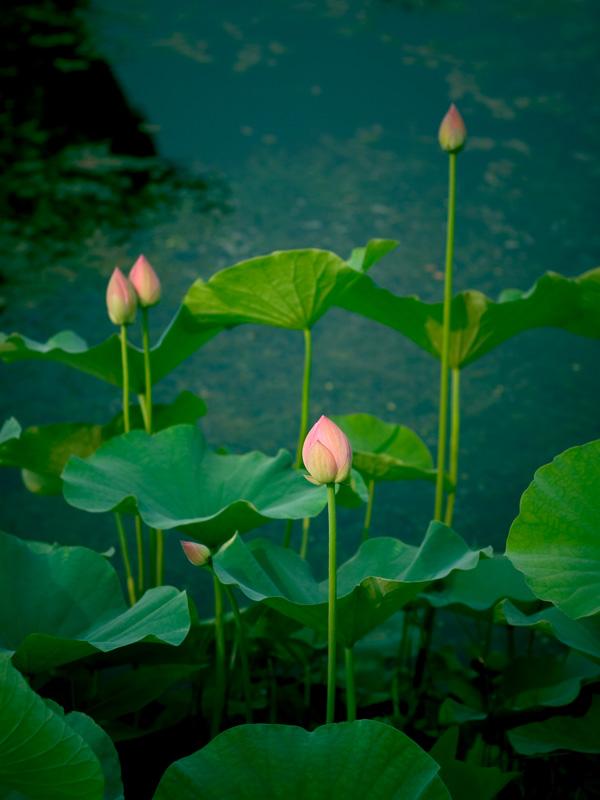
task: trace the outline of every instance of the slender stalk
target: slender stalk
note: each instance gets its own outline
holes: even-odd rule
[[[253,713],[252,690],[246,636],[237,600],[229,585],[222,584],[232,610],[237,631],[242,671],[242,679],[243,683],[246,707],[246,722],[250,725],[253,721]]]
[[[451,401],[451,422],[450,445],[450,464],[449,473],[453,486],[452,491],[448,494],[445,518],[445,524],[451,527],[452,522],[456,492],[458,472],[459,439],[460,431],[460,370],[457,368],[452,368]]]
[[[345,648],[346,683],[347,705],[347,720],[353,723],[356,719],[356,702],[355,679],[355,668],[354,647]]]
[[[126,580],[129,598],[132,606],[136,603],[136,597],[135,586],[129,553],[123,524],[121,516],[119,513],[115,512],[115,518],[117,526],[118,534],[122,555],[126,576]]]
[[[145,396],[146,412],[145,418],[146,432],[152,434],[152,388],[150,358],[149,333],[148,316],[148,307],[142,307],[142,322],[143,342],[144,356],[145,384],[146,392]]]
[[[162,530],[158,529],[156,531],[156,586],[162,586],[164,578],[164,534]]]
[[[122,361],[123,383],[123,413],[124,429],[125,433],[130,432],[129,399],[129,374],[128,365],[127,342],[127,334],[126,325],[121,325],[121,347]]]
[[[142,533],[142,522],[140,517],[136,514],[135,519],[136,541],[138,557],[138,584],[140,596],[143,594],[146,588],[145,581],[145,574],[144,553]]]
[[[336,525],[335,502],[335,483],[328,483],[327,488],[329,532],[329,584],[328,607],[328,656],[326,724],[334,723],[335,707],[336,657],[336,610],[337,588],[336,555]]]
[[[302,538],[300,554],[301,558],[306,558],[309,538],[310,526],[310,518],[306,518],[302,520]]]
[[[217,735],[220,729],[225,703],[226,675],[226,656],[223,599],[223,587],[218,578],[213,574],[215,601],[215,635],[216,657],[216,676],[215,699],[210,735],[211,740]]]
[[[302,450],[308,429],[309,402],[312,359],[312,347],[311,332],[309,328],[303,329],[305,344],[305,351],[303,381],[302,392],[302,400],[300,426],[295,464],[295,468],[298,469],[302,466]],[[293,520],[288,520],[284,532],[283,547],[290,547],[291,535],[293,527]]]
[[[452,274],[454,239],[455,196],[456,180],[456,154],[449,153],[449,184],[446,252],[443,325],[440,396],[438,448],[435,505],[434,519],[442,521],[443,487],[445,468],[447,428],[448,396],[448,381],[451,317],[452,283]]]
[[[157,539],[156,530],[150,527],[149,536],[149,585],[154,588],[157,584],[157,575],[156,571],[157,565]]]
[[[374,479],[370,479],[368,483],[368,499],[362,538],[363,543],[368,540],[370,528],[373,504],[375,483]]]

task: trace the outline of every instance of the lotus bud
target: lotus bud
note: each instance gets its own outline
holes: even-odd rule
[[[304,464],[310,475],[305,476],[309,481],[317,485],[332,483],[341,483],[349,476],[352,464],[352,450],[348,439],[339,427],[324,415],[318,421],[309,432],[304,443],[302,453]]]
[[[161,285],[158,276],[149,262],[143,255],[140,255],[129,273],[129,278],[133,285],[137,294],[139,301],[141,307],[148,307],[156,305],[161,298]]]
[[[210,549],[206,546],[202,544],[194,542],[181,540],[181,545],[188,560],[195,566],[201,567],[206,565],[210,561],[211,555]]]
[[[116,325],[126,325],[134,322],[135,320],[137,305],[137,297],[133,286],[119,268],[115,268],[108,285],[107,289],[106,298],[108,313],[111,321]]]
[[[455,154],[461,151],[466,143],[467,133],[465,124],[455,105],[451,104],[450,108],[441,123],[438,135],[439,143],[444,151]]]

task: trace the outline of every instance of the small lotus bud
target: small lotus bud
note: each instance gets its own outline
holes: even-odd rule
[[[461,151],[466,143],[467,133],[465,124],[455,105],[451,104],[450,108],[441,123],[438,135],[439,142],[443,150],[449,153],[457,153]]]
[[[324,415],[318,421],[309,432],[304,443],[302,453],[304,464],[310,475],[305,477],[311,482],[317,485],[332,483],[341,483],[349,476],[352,464],[352,450],[348,439],[339,427]]]
[[[206,546],[202,544],[194,542],[181,540],[181,545],[188,560],[195,566],[201,567],[206,565],[210,561],[211,555],[210,549]]]
[[[137,294],[139,301],[141,307],[148,307],[156,305],[161,298],[161,285],[158,276],[145,256],[140,255],[129,273],[129,278],[133,285]]]
[[[114,325],[126,325],[134,322],[135,320],[137,305],[137,297],[132,284],[124,275],[119,268],[115,268],[108,285],[107,290],[106,299],[109,316]]]

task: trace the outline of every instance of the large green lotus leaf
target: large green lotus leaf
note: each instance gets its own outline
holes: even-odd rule
[[[230,797],[239,800],[365,800],[450,800],[450,795],[438,776],[438,764],[407,736],[389,726],[370,720],[323,725],[312,733],[295,726],[257,724],[238,726],[222,733],[203,749],[171,765],[163,776],[153,800],[223,800]]]
[[[531,723],[523,726],[517,727],[508,732],[509,740],[516,752],[525,755],[541,755],[558,750],[567,750],[585,753],[600,753],[600,698],[597,694],[592,700],[590,708],[584,715],[579,717],[567,716],[559,716],[540,722]]]
[[[570,449],[555,458],[552,463],[541,468],[535,473],[533,481],[521,498],[520,511],[509,532],[506,554],[516,568],[523,572],[529,585],[537,596],[553,603],[571,618],[578,618],[592,615],[600,612],[600,440]]]
[[[8,657],[0,655],[0,791],[17,793],[36,800],[104,800],[105,782],[100,762],[93,749],[68,721],[46,704],[29,686],[21,674],[12,666]],[[109,795],[105,800],[112,800],[119,795]]]
[[[574,651],[569,651],[566,659],[560,660],[555,657],[540,657],[526,656],[513,660],[502,673],[498,691],[505,699],[506,708],[524,709],[536,706],[560,706],[569,704],[577,698],[584,683],[597,680],[600,676],[600,665]]]
[[[557,608],[550,607],[529,616],[523,613],[508,600],[498,610],[496,621],[505,623],[517,627],[530,627],[555,638],[564,644],[596,660],[600,660],[600,615],[574,620],[568,617]]]
[[[339,568],[337,585],[338,635],[339,642],[349,647],[379,625],[417,595],[429,583],[444,577],[454,570],[474,568],[483,552],[479,550],[470,550],[462,538],[443,523],[432,522],[420,547],[411,546],[393,538],[375,538],[363,543],[356,555]],[[318,631],[327,631],[327,581],[317,583],[307,561],[289,549],[280,547],[265,539],[257,539],[246,544],[237,534],[214,555],[213,566],[222,583],[237,585],[250,599],[263,602],[295,620]]]
[[[72,454],[86,459],[108,439],[123,433],[123,416],[121,412],[103,427],[93,423],[59,423],[30,428],[23,432],[14,418],[6,422],[2,430],[12,423],[12,435],[3,442],[0,435],[0,465],[18,467],[23,470],[23,478],[28,488],[36,493],[48,495],[62,493],[62,481],[59,477]],[[157,405],[153,407],[153,429],[157,431],[178,424],[193,423],[206,413],[206,405],[202,399],[187,391],[180,394],[172,405]],[[144,423],[139,405],[130,405],[130,423],[132,429],[144,429]]]
[[[316,516],[326,504],[326,488],[310,485],[300,472],[291,468],[292,456],[282,449],[275,458],[256,452],[243,455],[221,455],[210,451],[199,428],[183,425],[169,428],[151,437],[139,430],[108,441],[86,461],[73,457],[62,474],[64,496],[71,505],[91,512],[120,511],[133,514],[137,509],[148,526],[162,530],[176,528],[212,547],[218,547],[236,531],[246,532],[271,519],[297,519]]]
[[[57,334],[44,343],[38,342],[16,333],[10,335],[0,334],[0,358],[7,363],[28,359],[47,360],[67,365],[118,386],[122,385],[121,341],[117,333],[112,335],[104,342],[90,347],[80,336],[71,331],[64,331]],[[156,383],[219,332],[221,328],[214,326],[200,326],[192,317],[188,310],[182,306],[158,342],[151,350],[152,382]],[[128,348],[129,374],[131,391],[141,395],[145,390],[143,351],[129,343]]]
[[[63,717],[65,721],[91,748],[100,763],[105,783],[103,800],[124,800],[120,763],[116,749],[109,735],[86,714],[74,711]]]
[[[578,278],[567,279],[553,272],[545,273],[527,293],[514,290],[504,292],[497,303],[478,291],[470,290],[459,293],[452,299],[451,322],[450,366],[463,368],[517,333],[533,328],[549,326],[559,327],[593,338],[600,338],[600,267]],[[336,304],[386,325],[400,332],[437,358],[441,358],[443,303],[425,303],[417,297],[399,297],[377,286],[369,276],[363,275],[349,286]]]
[[[366,247],[356,248],[353,249],[350,256],[347,260],[349,265],[354,269],[358,271],[366,271],[397,246],[399,242],[392,240],[378,239],[374,239],[369,241]]]
[[[127,609],[117,573],[102,555],[83,547],[40,546],[0,532],[0,651],[9,653],[17,666],[27,672],[36,672],[74,661],[97,652],[106,652],[138,642],[150,642],[177,645],[183,641],[191,626],[189,600],[186,593],[170,587],[161,587],[148,591],[135,606]]]
[[[459,727],[452,727],[444,733],[429,752],[430,756],[434,758],[440,766],[440,777],[449,790],[453,800],[493,800],[501,789],[521,774],[517,772],[502,773],[498,767],[483,767],[461,761],[456,758],[459,736]]]
[[[336,304],[345,290],[362,275],[362,271],[366,269],[394,245],[390,242],[379,240],[379,244],[369,243],[364,254],[355,256],[351,265],[330,251],[311,249],[280,251],[241,262],[217,273],[206,282],[200,279],[195,282],[184,299],[184,305],[200,324],[231,327],[243,323],[257,323],[294,330],[310,329],[330,307]]]
[[[494,607],[503,600],[509,598],[519,608],[526,611],[537,609],[541,603],[527,585],[524,577],[507,558],[501,555],[494,555],[493,558],[481,560],[474,569],[467,572],[455,572],[441,583],[427,589],[421,596],[427,603],[436,608],[444,608],[470,616],[476,617],[493,615]]]
[[[366,481],[372,480],[376,482],[417,479],[424,479],[435,482],[437,472],[433,467],[432,457],[424,442],[409,428],[396,424],[387,423],[367,414],[332,417],[333,421],[342,429],[349,439],[353,453],[353,466],[363,477]],[[452,486],[447,480],[447,489]]]

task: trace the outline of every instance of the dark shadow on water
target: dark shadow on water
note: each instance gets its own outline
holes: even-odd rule
[[[126,232],[128,228],[149,225],[187,201],[197,212],[228,211],[228,190],[221,176],[193,172],[159,156],[152,134],[140,113],[131,107],[109,65],[97,52],[84,16],[89,0],[32,0],[4,7],[1,26],[6,48],[0,72],[0,120],[4,133],[0,149],[0,239],[7,252],[31,251],[48,263],[48,254],[61,256],[99,228]]]

